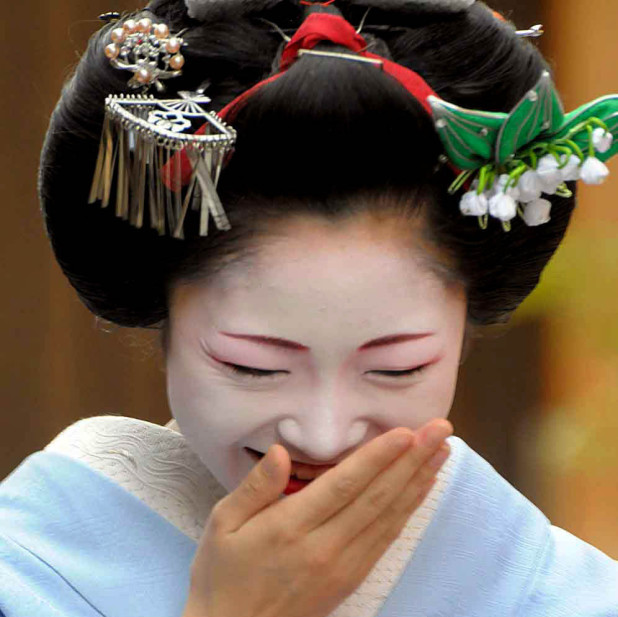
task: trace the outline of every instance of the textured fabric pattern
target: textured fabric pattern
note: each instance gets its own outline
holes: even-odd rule
[[[381,617],[567,617],[618,617],[618,563],[594,547],[550,523],[543,513],[495,471],[490,464],[459,439],[464,448],[458,448],[452,477],[446,492],[411,562],[384,606]]]
[[[0,484],[0,612],[9,617],[180,617],[188,594],[190,566],[197,545],[135,497],[101,474],[70,458],[53,452],[39,452],[30,456]]]
[[[198,541],[211,509],[227,492],[212,475],[187,445],[182,435],[174,430],[151,423],[131,418],[116,416],[99,416],[78,421],[59,434],[44,450],[70,456],[103,474],[134,495],[192,539]]]

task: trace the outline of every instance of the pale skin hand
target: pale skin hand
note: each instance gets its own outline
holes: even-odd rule
[[[288,482],[291,470],[290,454],[280,445],[273,445],[236,490],[217,503],[206,524],[191,570],[191,589],[183,617],[326,617],[360,585],[402,530],[409,518],[420,505],[435,482],[435,475],[449,454],[449,446],[443,441],[454,432],[450,421],[434,419],[416,432],[400,427],[379,436],[297,493],[278,499]],[[268,463],[273,463],[273,472],[268,471]]]

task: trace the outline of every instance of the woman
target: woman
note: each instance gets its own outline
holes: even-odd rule
[[[57,259],[84,302],[95,314],[124,326],[162,326],[170,407],[177,423],[163,428],[128,418],[102,416],[77,422],[28,459],[2,484],[0,495],[4,521],[1,609],[4,615],[155,615],[212,616],[441,615],[618,616],[618,563],[556,526],[453,433],[448,419],[465,337],[472,327],[505,321],[531,291],[565,233],[574,205],[574,179],[598,183],[606,173],[600,160],[613,154],[614,98],[570,126],[556,102],[545,63],[537,50],[480,2],[450,0],[367,3],[329,6],[277,1],[252,4],[158,0],[121,31],[113,21],[95,35],[54,112],[42,156],[39,188],[46,223]],[[222,167],[216,191],[189,147],[159,160],[146,153],[147,141],[104,116],[106,95],[133,92],[121,62],[123,43],[142,32],[168,51],[166,94],[203,90],[238,135],[233,154],[224,162],[217,149],[207,153],[212,168]],[[204,235],[204,215],[188,209],[196,183],[218,226]],[[160,167],[168,201],[158,201],[155,177],[139,175],[142,160],[149,171]],[[476,141],[457,132],[465,122],[479,122]],[[156,121],[170,126],[185,119],[169,110]],[[123,141],[114,159],[105,159],[112,137]],[[537,125],[529,126],[537,104],[544,103]],[[136,70],[133,79],[146,86],[152,78]],[[121,169],[111,190],[111,165]],[[492,158],[482,151],[492,138]],[[133,192],[124,192],[124,172]]]

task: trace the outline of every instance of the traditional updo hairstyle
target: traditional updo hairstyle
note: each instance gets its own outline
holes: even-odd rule
[[[374,66],[335,58],[304,55],[280,78],[258,90],[232,122],[238,133],[235,153],[222,173],[218,191],[232,227],[230,231],[211,229],[205,238],[197,234],[197,213],[190,213],[184,240],[158,235],[146,220],[141,230],[114,216],[114,203],[106,209],[87,203],[104,116],[104,98],[111,93],[132,92],[127,86],[129,74],[111,67],[103,52],[113,23],[95,33],[53,112],[41,158],[39,192],[47,229],[59,264],[85,304],[94,314],[123,326],[153,326],[166,323],[169,291],[174,283],[191,277],[208,277],[231,260],[246,258],[275,222],[299,214],[323,217],[334,222],[367,210],[386,217],[392,212],[409,219],[424,217],[430,240],[449,258],[451,274],[465,284],[470,321],[473,325],[503,322],[537,285],[541,273],[563,238],[576,200],[552,196],[552,221],[532,228],[517,218],[508,234],[494,218],[486,230],[481,230],[475,217],[462,217],[458,205],[460,195],[450,196],[446,190],[454,178],[451,168],[438,164],[442,148],[430,116],[398,82]],[[443,99],[470,109],[509,112],[536,83],[547,65],[534,45],[516,36],[512,25],[496,19],[488,7],[479,1],[459,14],[402,9],[398,12],[371,8],[361,31],[372,51],[419,73]],[[361,24],[367,8],[342,2],[337,7],[308,7],[284,0],[269,9],[245,13],[237,8],[222,10],[203,23],[189,18],[183,0],[152,0],[145,16],[167,23],[173,33],[184,29],[186,63],[181,77],[166,81],[167,91],[158,97],[172,98],[178,90],[195,90],[206,80],[210,83],[207,92],[216,111],[258,82],[276,71],[284,41],[274,24],[291,35],[310,11],[339,11],[351,24]],[[325,42],[316,49],[348,51]]]

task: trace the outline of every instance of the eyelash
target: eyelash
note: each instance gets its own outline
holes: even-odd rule
[[[287,372],[288,371],[272,371],[253,368],[229,363],[224,364],[235,373],[254,378],[260,378],[271,377],[278,373]],[[428,365],[424,365],[411,369],[400,371],[370,371],[390,377],[399,378],[419,374],[426,369]]]

